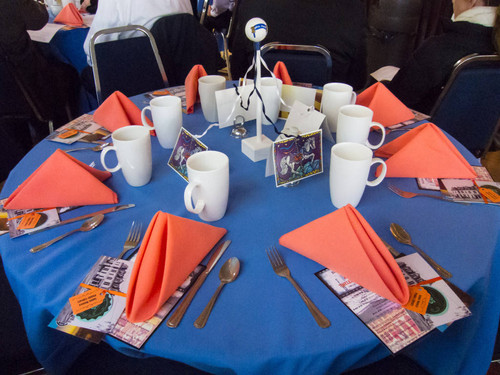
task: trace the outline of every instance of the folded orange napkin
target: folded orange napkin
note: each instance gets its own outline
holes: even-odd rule
[[[59,149],[58,149],[20,185],[10,196],[3,206],[8,209],[22,209],[45,208],[118,203],[117,194],[101,182],[112,176],[110,172],[97,170],[76,159]]]
[[[378,122],[387,127],[412,119],[415,117],[411,110],[406,107],[384,84],[378,82],[369,87],[357,96],[356,104],[368,107],[374,111],[373,121]]]
[[[374,152],[376,156],[386,158],[387,172],[386,177],[434,178],[459,178],[472,179],[477,177],[475,171],[441,130],[435,125],[431,123],[425,123],[381,147]],[[379,168],[376,172],[378,176]]]
[[[198,94],[198,80],[199,78],[207,75],[206,71],[202,65],[198,64],[193,67],[186,77],[185,82],[186,104],[186,110],[188,114],[194,113],[194,106],[197,100]]]
[[[93,117],[94,122],[95,122],[112,132],[122,127],[130,125],[142,125],[141,114],[141,110],[127,97],[119,91],[116,91],[108,97],[95,111]],[[152,127],[152,124],[149,120],[148,122]]]
[[[282,80],[283,84],[289,85],[293,85],[293,83],[291,79],[285,64],[281,61],[278,61],[275,65],[273,71],[273,72],[276,77],[277,78]]]
[[[199,222],[158,211],[150,223],[143,240],[133,267],[126,300],[126,311],[127,319],[132,322],[142,322],[152,317],[183,282],[221,238],[227,233],[226,229]]]
[[[71,26],[78,27],[83,25],[83,19],[75,5],[73,3],[69,3],[63,8],[55,18],[54,22],[62,23]]]
[[[382,241],[358,211],[349,204],[327,215],[315,220],[284,235],[279,240],[280,244],[301,254],[340,274],[346,278],[387,299],[403,305],[407,303],[409,298],[409,289],[402,272]]]

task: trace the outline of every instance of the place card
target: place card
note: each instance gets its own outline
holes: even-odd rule
[[[219,128],[222,128],[234,125],[234,121],[238,116],[242,116],[245,121],[256,120],[256,104],[259,99],[255,93],[253,84],[246,84],[248,85],[230,88],[223,90],[215,91]]]
[[[169,159],[168,164],[174,171],[186,181],[188,181],[187,170],[186,164],[187,160],[191,155],[202,151],[206,151],[208,148],[206,145],[184,128],[181,128],[176,143],[174,147],[171,155]]]
[[[322,151],[322,129],[299,135],[295,137],[279,139],[273,143],[273,162],[276,187],[284,186],[290,183],[314,176],[323,172]]]

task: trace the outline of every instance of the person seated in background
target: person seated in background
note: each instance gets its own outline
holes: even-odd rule
[[[313,1],[293,0],[239,0],[234,17],[236,26],[230,43],[231,57],[231,71],[234,78],[242,77],[250,65],[254,54],[253,43],[247,39],[244,29],[247,21],[255,17],[261,18],[268,24],[268,35],[261,43],[261,45],[272,42],[313,45],[321,45],[329,51],[332,57],[332,81],[350,84],[356,90],[362,89],[366,81],[366,35],[367,19],[364,1],[358,0],[317,0]]]
[[[81,0],[81,2],[80,11],[84,11],[89,13],[91,14],[95,14],[97,10],[98,4],[98,0]]]
[[[209,6],[206,19],[204,25],[210,30],[218,30],[227,29],[229,26],[236,0],[213,0],[212,4]]]
[[[48,22],[48,12],[43,2],[28,0],[0,0],[0,50],[1,58],[8,63],[34,100],[44,112],[43,116],[52,120],[55,126],[63,125],[78,114],[78,103],[77,98],[79,86],[79,79],[77,71],[71,66],[55,60],[50,60],[42,54],[31,40],[27,30],[39,30]],[[42,138],[48,134],[38,133],[36,138]],[[66,103],[71,113],[69,115],[64,107]]]
[[[183,13],[193,14],[193,12],[190,0],[100,0],[95,16],[84,43],[84,48],[89,65],[92,65],[89,49],[90,41],[93,35],[97,32],[101,30],[115,27],[131,25],[140,25],[150,29],[157,19],[165,15]],[[118,35],[103,35],[98,42],[110,41],[118,39]],[[135,33],[121,34],[120,38],[133,37]]]
[[[496,9],[500,4],[500,0],[453,0],[453,15],[451,20],[447,20],[443,26],[443,34],[429,38],[416,50],[410,58],[401,68],[391,81],[386,84],[390,91],[406,105],[411,108],[426,114],[430,113],[450,75],[456,62],[461,58],[473,53],[484,54],[495,54],[492,35]]]

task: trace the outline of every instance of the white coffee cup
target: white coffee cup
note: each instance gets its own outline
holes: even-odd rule
[[[331,159],[329,181],[330,179],[330,195],[332,203],[335,207],[340,208],[348,204],[356,207],[361,199],[366,185],[373,186],[380,184],[386,175],[387,167],[384,161],[379,158],[373,158],[373,151],[362,144],[349,142],[335,144],[331,149]],[[382,164],[382,171],[378,177],[374,180],[370,181],[368,179],[371,166],[378,163]]]
[[[265,109],[265,113],[271,121],[270,123],[264,115],[263,113],[262,118],[262,123],[265,125],[270,125],[276,122],[278,118],[280,109],[281,102],[282,82],[280,79],[276,79],[272,77],[265,77],[261,79],[261,93],[263,104]]]
[[[186,163],[189,183],[184,192],[184,201],[187,210],[198,215],[203,221],[216,221],[222,218],[226,211],[228,201],[229,187],[229,159],[224,153],[209,150],[196,153],[192,155],[188,158]],[[194,208],[192,204],[193,200],[195,203]]]
[[[198,89],[202,110],[206,121],[214,123],[218,121],[217,106],[215,94],[216,91],[223,90],[226,88],[226,81],[225,77],[216,75],[207,75],[198,79]]]
[[[106,170],[113,173],[121,169],[126,180],[129,185],[137,187],[145,185],[150,181],[152,173],[152,160],[150,134],[149,129],[143,126],[137,125],[130,125],[115,130],[112,134],[113,146],[109,146],[103,149],[100,157],[101,163]],[[113,149],[116,153],[118,164],[113,168],[109,168],[105,163],[105,155]]]
[[[162,147],[167,149],[174,147],[180,130],[182,126],[182,108],[181,99],[176,96],[164,96],[151,99],[149,106],[144,107],[141,113],[142,124],[147,128],[155,130],[159,142]],[[146,114],[147,110],[151,111],[154,126],[152,127],[148,125]]]
[[[326,117],[328,126],[331,132],[337,132],[337,121],[339,109],[343,106],[349,104],[355,104],[357,96],[350,85],[342,83],[332,82],[333,83],[328,83],[323,86],[323,90],[321,104],[321,111]]]
[[[385,127],[381,124],[377,122],[372,122],[373,112],[370,108],[359,105],[347,105],[340,108],[338,116],[336,139],[337,143],[348,142],[354,142],[363,144],[372,149],[376,149],[382,145],[385,139]],[[371,127],[376,127],[380,128],[382,135],[381,141],[375,145],[369,143],[368,138]]]

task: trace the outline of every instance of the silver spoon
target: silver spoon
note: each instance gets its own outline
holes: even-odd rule
[[[237,278],[240,268],[240,263],[238,258],[232,257],[223,264],[219,273],[219,277],[221,282],[209,302],[194,323],[195,328],[203,328],[207,321],[213,307],[224,285],[233,281]]]
[[[428,255],[422,250],[414,244],[412,242],[411,237],[407,231],[399,225],[395,223],[391,223],[390,230],[394,237],[401,243],[412,246],[437,272],[443,279],[448,279],[452,277],[452,274],[445,269],[436,262]]]
[[[67,233],[53,239],[43,244],[37,246],[30,249],[30,252],[35,253],[66,237],[78,231],[86,232],[91,230],[98,226],[102,222],[104,218],[103,213],[98,215],[94,216],[82,223],[82,226]]]
[[[108,143],[105,143],[99,144],[93,147],[84,147],[65,150],[64,151],[68,153],[69,152],[84,150],[101,151],[101,150],[109,145],[110,145],[109,141]]]

